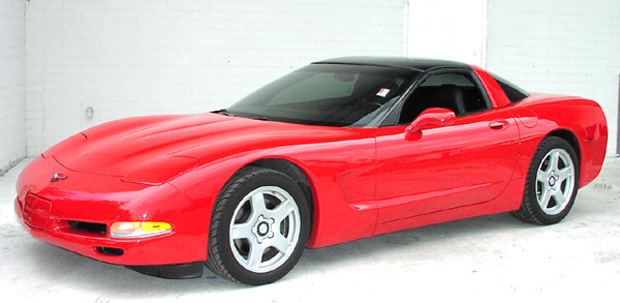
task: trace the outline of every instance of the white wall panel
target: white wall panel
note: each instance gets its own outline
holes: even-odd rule
[[[266,82],[312,61],[336,56],[355,55],[402,55],[405,0],[345,0],[341,1],[315,0],[288,1],[281,0],[213,1],[190,0],[178,1],[150,0],[47,0],[29,2],[27,11],[28,155],[34,155],[75,132],[102,122],[135,115],[202,112],[227,106]],[[89,107],[94,108],[94,118],[87,118],[84,111]]]
[[[484,67],[485,63],[486,19],[486,0],[409,0],[408,25],[407,56],[445,59],[459,61]]]
[[[26,86],[25,25],[25,0],[0,1],[0,176],[21,159],[26,156]]]
[[[576,0],[488,0],[488,29],[487,68],[531,91],[545,92],[576,95],[596,100],[604,108],[609,126],[610,137],[607,156],[615,156],[618,103],[618,76],[620,72],[620,1],[614,0],[586,1]]]

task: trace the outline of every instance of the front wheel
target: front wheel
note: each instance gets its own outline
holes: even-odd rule
[[[303,193],[297,184],[285,174],[269,169],[255,167],[242,170],[225,186],[215,205],[211,222],[208,251],[207,266],[218,275],[231,280],[247,284],[258,285],[270,283],[279,279],[288,273],[300,258],[309,236],[310,226],[310,217],[308,204]]]
[[[522,220],[542,225],[558,223],[569,213],[576,197],[579,185],[579,170],[578,159],[573,148],[566,140],[556,137],[547,137],[541,142],[534,155],[528,171],[525,187],[523,201],[520,209],[511,214]]]

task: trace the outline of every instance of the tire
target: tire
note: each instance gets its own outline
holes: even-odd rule
[[[551,136],[542,140],[535,152],[528,170],[522,204],[519,210],[512,213],[515,217],[524,221],[542,225],[555,224],[562,220],[569,212],[577,195],[579,184],[579,163],[575,151],[567,141],[558,137]]]
[[[285,174],[267,168],[250,167],[242,170],[229,181],[220,194],[213,210],[209,235],[207,267],[220,276],[243,284],[258,285],[271,283],[285,276],[294,266],[302,255],[310,233],[310,210],[304,194],[297,184]]]

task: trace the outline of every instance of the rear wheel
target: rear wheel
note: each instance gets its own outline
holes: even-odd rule
[[[249,168],[240,172],[226,185],[215,206],[211,223],[207,266],[220,276],[242,283],[254,285],[267,284],[279,279],[288,273],[300,258],[309,236],[310,226],[309,208],[303,193],[294,181],[284,174],[273,170],[262,168]]]
[[[577,156],[573,148],[566,140],[556,137],[547,137],[541,142],[534,155],[528,171],[522,204],[520,209],[511,214],[522,220],[539,224],[553,224],[562,220],[569,212],[577,195],[579,178],[579,168]]]

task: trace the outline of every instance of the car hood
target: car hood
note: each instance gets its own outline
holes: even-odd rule
[[[54,157],[62,166],[74,171],[96,174],[122,177],[144,183],[160,183],[194,167],[208,162],[246,152],[273,147],[342,139],[346,135],[348,128],[310,126],[224,116],[208,113],[195,115],[156,116],[131,118],[105,123],[87,130],[64,141],[44,153],[44,157]]]

